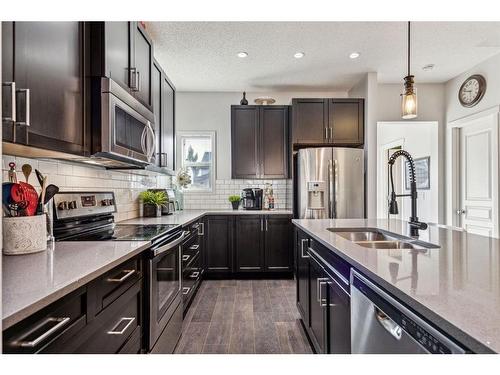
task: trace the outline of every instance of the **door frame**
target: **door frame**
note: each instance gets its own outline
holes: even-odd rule
[[[461,192],[460,188],[461,178],[460,151],[460,135],[461,129],[476,120],[487,117],[492,117],[492,120],[495,121],[498,133],[500,120],[500,104],[481,111],[448,122],[446,132],[446,155],[447,185],[446,192],[447,196],[446,203],[446,220],[447,224],[456,227],[461,227],[461,222],[460,217],[455,213],[461,206]],[[500,205],[497,208],[496,216],[499,217]],[[497,143],[500,150],[500,143],[498,138]],[[500,175],[499,170],[496,174]],[[498,220],[496,220],[497,224],[498,227]]]

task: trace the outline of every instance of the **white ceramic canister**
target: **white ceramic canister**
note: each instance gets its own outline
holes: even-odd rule
[[[2,218],[3,230],[3,253],[6,255],[19,255],[39,252],[47,249],[47,230],[46,215],[38,215],[36,216],[4,217]]]

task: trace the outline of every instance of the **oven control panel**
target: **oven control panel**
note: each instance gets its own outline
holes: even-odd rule
[[[81,217],[92,215],[107,214],[116,212],[116,204],[113,192],[62,192],[55,195],[54,200],[54,211],[57,219],[65,219]]]

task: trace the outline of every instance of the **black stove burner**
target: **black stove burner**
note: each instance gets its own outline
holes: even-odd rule
[[[174,224],[148,224],[144,225],[140,224],[117,224],[112,228],[102,229],[76,235],[60,240],[69,241],[103,241],[107,240],[124,241],[150,241],[166,233],[179,226]]]

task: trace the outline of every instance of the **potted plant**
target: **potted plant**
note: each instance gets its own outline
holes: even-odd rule
[[[140,193],[139,197],[142,202],[143,206],[143,217],[160,217],[162,213],[162,207],[166,205],[168,201],[167,195],[162,191],[144,191]]]
[[[232,195],[230,196],[229,196],[228,200],[231,202],[233,210],[238,210],[241,198],[240,196],[236,195]]]

